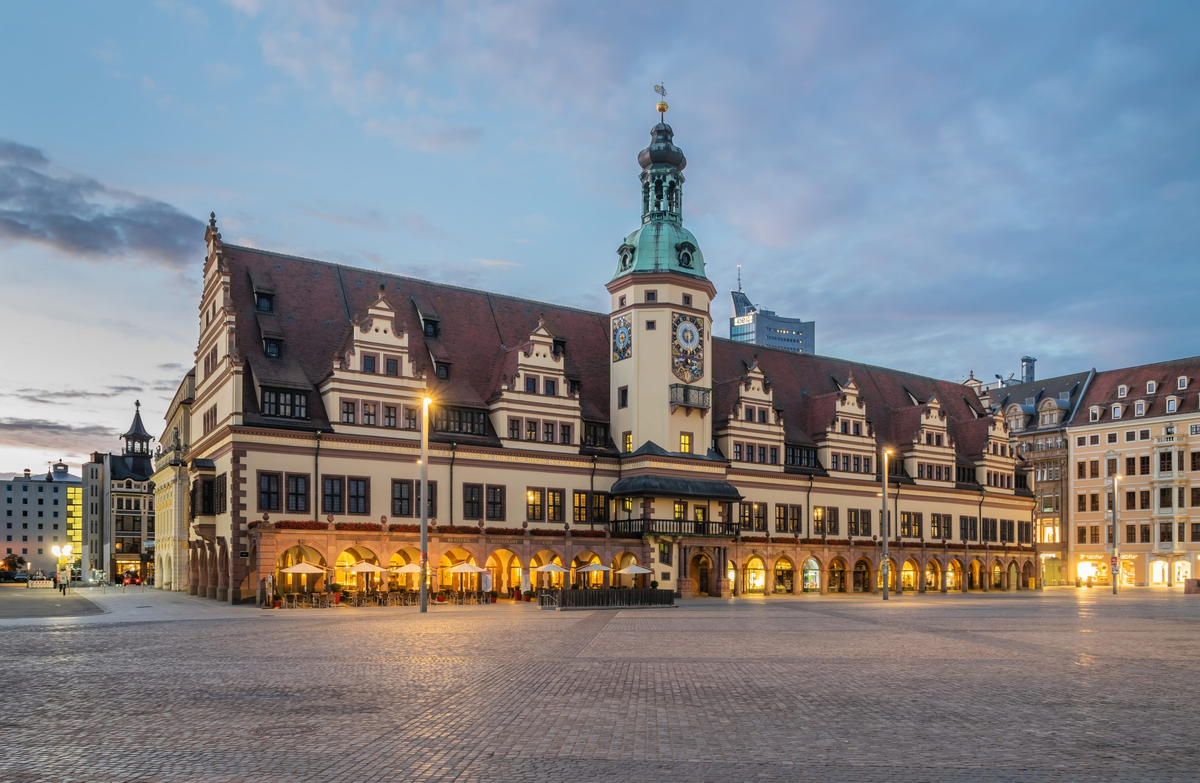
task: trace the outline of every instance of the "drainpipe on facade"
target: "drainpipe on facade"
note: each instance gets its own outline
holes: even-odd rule
[[[805,531],[804,529],[805,539],[809,538],[811,527],[810,523],[811,515],[811,493],[813,485],[813,477],[811,473],[809,476],[809,483],[806,494]]]
[[[589,483],[589,492],[588,501],[594,504],[592,497],[594,494],[594,480],[598,462],[598,455],[594,454],[592,460],[592,468]],[[590,507],[585,513],[589,521],[590,528],[594,529],[595,519]]]
[[[977,524],[977,539],[982,544],[983,523],[982,510],[986,497],[986,486],[981,486],[981,497],[979,502],[979,506]],[[977,585],[977,589],[985,589],[981,586],[986,583],[989,576],[986,572],[986,556],[984,560],[981,564],[981,574],[980,585]]]
[[[898,507],[900,497],[902,489],[902,483],[897,483],[893,512],[894,527],[896,531],[896,543],[898,547],[900,543],[900,519]],[[903,586],[902,582],[903,568],[903,559],[896,571],[896,580],[895,593],[898,597],[903,594]]]
[[[451,443],[451,458],[449,468],[449,519],[451,525],[455,524],[454,519],[454,486],[453,479],[454,467],[457,445],[456,441]]]
[[[318,488],[321,484],[319,470],[319,454],[322,434],[320,430],[315,431],[316,444],[314,456],[314,473],[312,485],[312,490],[314,522],[319,520]]]

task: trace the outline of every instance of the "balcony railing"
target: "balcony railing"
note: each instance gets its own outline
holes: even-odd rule
[[[610,522],[610,528],[613,534],[630,536],[673,535],[711,537],[733,538],[736,532],[736,526],[732,523],[705,521],[706,522],[672,519],[627,519]]]
[[[672,384],[670,388],[670,404],[675,405],[682,405],[690,407],[707,409],[711,407],[711,390],[682,384]]]

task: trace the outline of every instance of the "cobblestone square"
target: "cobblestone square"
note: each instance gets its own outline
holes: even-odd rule
[[[0,781],[299,781],[438,780],[484,781],[995,780],[1195,780],[1200,774],[1196,724],[1200,670],[1200,599],[1164,590],[1130,590],[1117,597],[1101,590],[1062,589],[1020,594],[903,596],[885,604],[876,597],[695,600],[673,609],[577,612],[540,611],[530,604],[432,608],[424,617],[413,608],[270,611],[225,606],[175,593],[83,591],[105,614],[0,621],[0,661],[6,687]]]

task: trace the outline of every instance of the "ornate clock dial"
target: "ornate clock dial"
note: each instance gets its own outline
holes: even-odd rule
[[[699,336],[698,331],[692,323],[684,321],[678,324],[676,331],[676,338],[682,348],[686,351],[693,351],[699,342]]]

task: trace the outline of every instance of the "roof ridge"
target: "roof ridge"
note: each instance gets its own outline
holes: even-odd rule
[[[608,317],[608,313],[501,293],[486,291],[479,289],[379,270],[373,270],[346,264],[340,264],[313,258],[229,243],[224,243],[224,247],[299,261],[318,264],[336,269],[382,275],[389,277],[487,296],[493,296],[512,301],[538,305],[590,315],[603,316]]]
[[[1133,365],[1114,368],[1106,370],[1096,370],[1097,374],[1102,373],[1115,372],[1140,369],[1153,366],[1170,364],[1193,361],[1200,361],[1200,355],[1196,356],[1182,357],[1154,362],[1150,362],[1138,365]]]
[[[961,386],[958,382],[881,366],[854,360],[812,353],[801,353],[778,347],[762,345],[733,340],[730,338],[713,335],[712,340],[719,340],[738,346],[752,348],[756,351],[768,350],[789,356],[798,356],[837,362],[863,368],[869,370],[874,370],[913,378],[925,381],[950,383]]]

